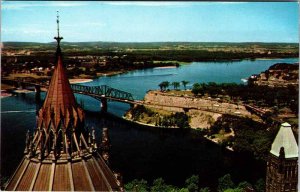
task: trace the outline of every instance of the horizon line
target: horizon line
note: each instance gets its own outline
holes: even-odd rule
[[[299,44],[299,42],[279,42],[273,41],[275,42],[267,41],[231,41],[233,42],[227,41],[64,41],[60,43],[94,43],[98,42],[109,43],[282,43]],[[57,43],[54,41],[48,42],[44,42],[26,41],[3,41],[0,43],[35,43],[46,44]]]

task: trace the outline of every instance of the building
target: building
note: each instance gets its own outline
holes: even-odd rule
[[[66,73],[66,69],[63,63],[60,42],[63,38],[59,36],[59,25],[58,27],[58,36],[54,38],[57,40],[56,61],[56,65],[49,87],[44,103],[37,116],[37,129],[32,137],[28,131],[26,138],[25,154],[21,162],[5,188],[5,190],[30,191],[122,191],[122,183],[119,175],[112,172],[108,165],[108,150],[110,146],[108,136],[107,129],[103,130],[103,135],[102,144],[98,147],[95,136],[95,130],[86,130],[84,122],[84,112],[76,102],[75,97],[69,83]],[[57,24],[59,24],[59,18],[57,18]]]
[[[291,128],[291,125],[287,123],[283,123],[280,128],[274,141],[270,152],[269,157],[267,164],[266,187],[266,192],[292,192],[297,191],[298,185],[298,148],[297,143]]]

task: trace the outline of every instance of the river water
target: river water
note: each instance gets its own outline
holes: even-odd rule
[[[100,141],[100,134],[103,127],[108,127],[112,145],[111,154],[111,163],[113,170],[121,172],[125,183],[137,178],[149,180],[150,184],[154,178],[163,177],[167,183],[183,187],[185,179],[194,174],[199,174],[201,186],[216,186],[218,178],[230,172],[235,182],[246,180],[253,182],[265,176],[265,163],[255,160],[251,157],[226,151],[199,136],[198,132],[191,130],[174,130],[149,128],[136,125],[117,119],[113,116],[99,113],[100,107],[99,101],[86,96],[76,95],[77,101],[83,103],[86,110],[86,126],[97,128],[98,140]],[[229,82],[242,83],[241,79],[266,70],[275,63],[294,63],[299,61],[296,57],[287,59],[257,60],[253,61],[247,60],[235,62],[197,62],[181,66],[177,68],[158,68],[132,71],[124,74],[108,77],[101,77],[83,85],[95,86],[104,84],[132,93],[135,99],[142,99],[147,91],[151,89],[159,89],[158,84],[163,81],[179,81],[186,80],[190,82],[187,87],[191,87],[194,82]],[[15,170],[23,155],[26,130],[35,130],[36,112],[38,106],[35,101],[34,93],[19,94],[1,99],[1,175],[8,178]],[[108,111],[117,116],[122,116],[129,107],[126,103],[108,102]]]

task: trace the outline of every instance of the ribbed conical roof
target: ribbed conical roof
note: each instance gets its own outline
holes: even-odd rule
[[[59,55],[56,67],[54,71],[48,91],[43,107],[45,108],[50,107],[48,108],[53,108],[55,112],[60,110],[63,111],[70,108],[75,107],[77,106],[75,98],[68,79],[66,73],[66,71],[63,65],[61,55]]]
[[[65,68],[62,61],[62,57],[59,45],[58,43],[57,53],[56,51],[57,58],[57,62],[50,84],[45,101],[42,107],[39,112],[38,117],[38,128],[43,126],[47,128],[49,127],[51,120],[54,130],[58,130],[58,128],[63,122],[63,129],[68,127],[71,122],[74,127],[76,127],[78,122],[83,122],[84,114],[83,110],[77,105],[76,100],[70,85]]]
[[[58,48],[57,55],[57,64],[54,71],[43,107],[40,109],[38,117],[38,126],[41,127],[43,122],[45,127],[48,127],[51,120],[54,124],[54,127],[56,130],[63,116],[64,123],[63,121],[65,127],[68,127],[71,117],[73,118],[74,122],[70,122],[76,126],[78,120],[83,121],[83,117],[84,115],[82,109],[78,107],[66,73],[66,70],[64,66],[62,61],[62,57],[60,52],[60,48]]]
[[[73,124],[76,127],[79,118],[83,122],[83,112],[78,106],[76,102],[75,97],[71,88],[67,75],[65,67],[62,61],[62,54],[60,46],[60,41],[64,38],[59,35],[59,16],[57,16],[57,28],[58,32],[57,37],[53,38],[57,40],[56,61],[56,66],[53,74],[51,80],[50,85],[48,89],[47,95],[43,106],[39,112],[38,123],[38,127],[42,127],[42,123],[47,128],[49,127],[50,119],[54,125],[54,131],[57,130],[60,125],[60,121],[62,120],[64,125],[63,127],[67,128],[70,121],[72,119],[74,120]]]
[[[274,155],[278,157],[279,157],[281,147],[285,148],[284,149],[285,154],[285,158],[294,158],[298,157],[298,148],[297,143],[291,128],[291,125],[285,122],[286,123],[281,124],[281,126],[274,141],[270,152]]]

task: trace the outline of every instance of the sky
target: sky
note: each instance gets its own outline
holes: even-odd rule
[[[120,2],[98,1],[1,1],[2,16],[1,29],[1,41],[40,42],[53,42],[56,35],[56,15],[58,10],[60,17],[60,33],[66,42],[106,41],[121,42],[237,42],[299,42],[299,6],[298,2],[189,2],[172,2],[168,1],[156,2],[136,2],[125,1]]]

